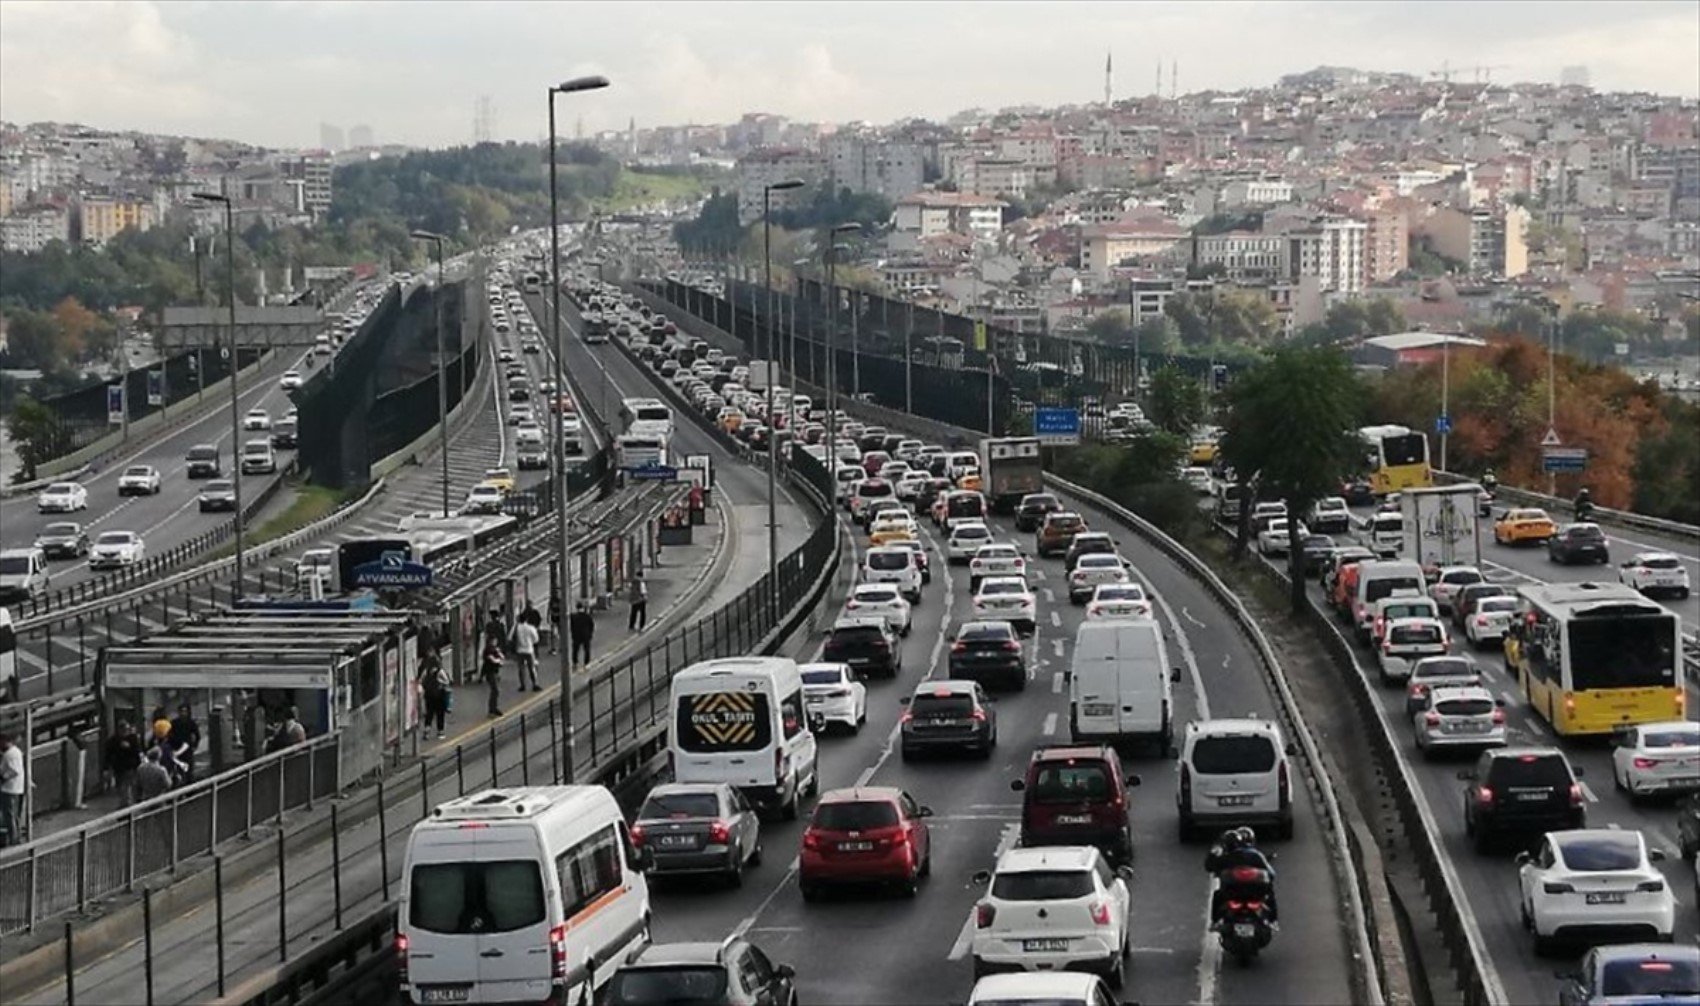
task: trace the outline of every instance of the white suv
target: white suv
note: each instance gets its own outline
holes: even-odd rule
[[[1233,825],[1274,825],[1281,839],[1291,839],[1294,826],[1290,756],[1295,753],[1284,741],[1276,724],[1256,718],[1200,720],[1187,725],[1178,767],[1179,781],[1177,793],[1179,835],[1184,842],[1198,829],[1224,830]]]
[[[873,548],[866,553],[862,570],[862,581],[868,583],[895,585],[911,604],[920,603],[923,581],[915,552],[909,548],[892,545]]]
[[[1000,970],[1092,970],[1104,975],[1113,988],[1121,985],[1129,952],[1129,891],[1126,874],[1113,870],[1100,851],[1093,846],[1053,846],[1007,850],[999,859],[987,894],[975,906],[972,950],[975,979]]]

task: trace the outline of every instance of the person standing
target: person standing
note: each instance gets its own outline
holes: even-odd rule
[[[24,798],[27,783],[25,762],[22,750],[9,734],[0,733],[0,848],[20,844],[23,830]]]
[[[285,711],[283,720],[277,727],[268,743],[268,753],[284,750],[288,747],[306,742],[306,730],[299,720],[298,708],[290,705]]]
[[[162,748],[156,747],[149,750],[145,759],[136,773],[136,788],[138,801],[142,802],[167,792],[172,786],[171,773],[162,762]]]
[[[179,706],[178,716],[172,721],[169,737],[171,750],[176,760],[183,765],[183,780],[186,784],[194,780],[194,762],[201,740],[201,733],[198,723],[193,716],[191,706],[185,703]]]
[[[550,625],[545,620],[542,613],[529,599],[519,618],[519,622],[531,625],[538,633],[537,653],[540,655],[543,647],[549,643]]]
[[[532,691],[541,691],[537,673],[537,648],[540,637],[538,627],[523,617],[518,622],[514,631],[515,648],[518,664],[519,690],[525,692],[528,679]]]
[[[628,588],[628,599],[630,603],[630,612],[628,626],[629,631],[641,631],[647,626],[647,586],[640,569],[633,572],[631,581]]]
[[[488,715],[492,717],[502,716],[502,711],[499,707],[499,684],[503,661],[503,654],[498,640],[491,636],[487,638],[481,661],[481,675],[486,683],[488,696],[487,709]]]
[[[594,619],[585,602],[580,600],[570,618],[569,625],[571,644],[572,663],[581,666],[587,666],[591,660]]]
[[[561,596],[559,590],[551,589],[548,605],[548,623],[552,631],[547,635],[551,654],[556,653],[559,641],[552,629],[560,625],[561,607]]]
[[[114,787],[120,795],[121,806],[127,807],[134,803],[136,774],[142,759],[142,744],[129,720],[119,720],[116,734],[107,741],[105,753],[105,767],[111,774]]]
[[[425,705],[424,727],[428,732],[434,720],[437,740],[443,739],[451,684],[449,676],[436,652],[431,650],[424,658],[421,675],[421,681]]]

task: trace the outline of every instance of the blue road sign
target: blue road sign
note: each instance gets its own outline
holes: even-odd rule
[[[1079,444],[1081,427],[1079,410],[1074,408],[1042,407],[1034,409],[1033,418],[1034,435],[1044,444],[1057,445]]]
[[[1449,416],[1443,414],[1436,417],[1435,424],[1435,430],[1437,434],[1448,434],[1451,432],[1452,424]]]
[[[1543,471],[1554,473],[1573,473],[1585,471],[1588,453],[1585,448],[1547,447],[1543,449]]]
[[[674,467],[665,465],[655,462],[649,462],[639,466],[631,467],[626,469],[630,478],[637,480],[670,481],[677,481],[678,470]]]
[[[377,561],[360,564],[353,567],[353,587],[417,588],[430,586],[433,580],[431,567],[409,560],[405,551],[385,551]]]

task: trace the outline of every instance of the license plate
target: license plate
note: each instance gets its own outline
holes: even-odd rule
[[[1064,952],[1068,950],[1071,940],[1058,938],[1050,939],[1029,939],[1021,941],[1023,952],[1032,953]]]
[[[810,696],[805,698],[806,705],[812,706],[823,705],[825,701],[824,697],[816,696]]]
[[[1250,806],[1253,802],[1253,797],[1250,795],[1232,795],[1218,797],[1218,805],[1222,807],[1231,807]]]
[[[1082,705],[1082,714],[1088,716],[1107,716],[1114,714],[1115,708],[1113,704],[1106,704],[1088,703]]]
[[[1626,900],[1625,894],[1621,892],[1594,892],[1586,894],[1585,899],[1586,904],[1592,905],[1603,904],[1623,904]]]
[[[1087,824],[1091,822],[1091,816],[1088,814],[1080,815],[1058,815],[1055,819],[1057,824],[1070,825]]]
[[[1234,926],[1234,932],[1235,936],[1243,938],[1254,938],[1256,930],[1254,925],[1250,923],[1236,923]]]
[[[469,1000],[471,987],[469,983],[466,985],[440,986],[425,986],[418,988],[421,1003],[435,1003],[464,1002]]]
[[[1549,799],[1549,795],[1545,793],[1519,793],[1515,795],[1519,801],[1532,802],[1544,801]]]
[[[933,719],[922,721],[923,725],[934,728],[951,728],[961,726],[964,721],[957,719]]]
[[[680,848],[693,847],[696,843],[695,837],[688,835],[663,835],[657,837],[656,843],[659,848]]]
[[[855,852],[870,851],[873,847],[872,841],[854,841],[852,842],[840,842],[837,846],[838,850],[842,852]]]

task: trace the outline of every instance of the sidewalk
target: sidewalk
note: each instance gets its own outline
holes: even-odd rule
[[[314,820],[325,822],[332,811],[323,803],[312,812],[292,814],[285,840],[287,898],[280,899],[275,855],[279,839],[274,828],[227,853],[223,927],[228,990],[279,961],[279,904],[287,906],[288,955],[294,957],[332,934],[332,843],[310,826]],[[708,608],[702,598],[713,581],[716,593],[731,586],[750,565],[739,540],[740,526],[722,527],[719,510],[710,509],[710,523],[698,527],[692,545],[664,548],[660,565],[648,571],[651,615],[645,632],[626,632],[624,604],[598,617],[596,670],[601,671],[639,641],[650,642]],[[216,996],[217,919],[210,894],[202,902],[162,910],[156,898],[152,943],[154,1002],[207,1002]],[[343,922],[349,923],[384,903],[375,793],[370,786],[332,802],[345,810],[336,832],[340,849]],[[147,958],[137,923],[113,938],[98,959],[91,947],[76,968],[76,1001],[114,1004],[147,1002],[143,978]],[[393,898],[408,835],[422,808],[418,788],[406,793],[406,783],[419,777],[418,760],[409,758],[388,779],[386,848]],[[484,717],[484,686],[464,685],[458,689],[451,739],[420,744],[424,756],[439,754],[481,734],[500,721]],[[63,958],[45,948],[58,966],[8,977],[7,1003],[66,1003]],[[499,754],[501,785],[518,785],[525,776],[547,779],[551,753],[536,741],[517,759],[523,744],[504,741]],[[506,721],[559,694],[550,686],[517,702],[512,690],[515,670],[507,670],[502,685]],[[486,785],[493,767],[480,753],[475,771],[469,758],[465,788],[469,793]],[[452,796],[456,771],[433,773],[428,803]],[[229,880],[239,855],[261,865],[236,883]],[[530,584],[546,592],[546,581],[533,577]],[[575,738],[575,751],[587,747],[582,734]],[[19,957],[15,939],[8,957]],[[57,934],[63,927],[50,923],[46,928]],[[87,918],[77,928],[93,928]]]

